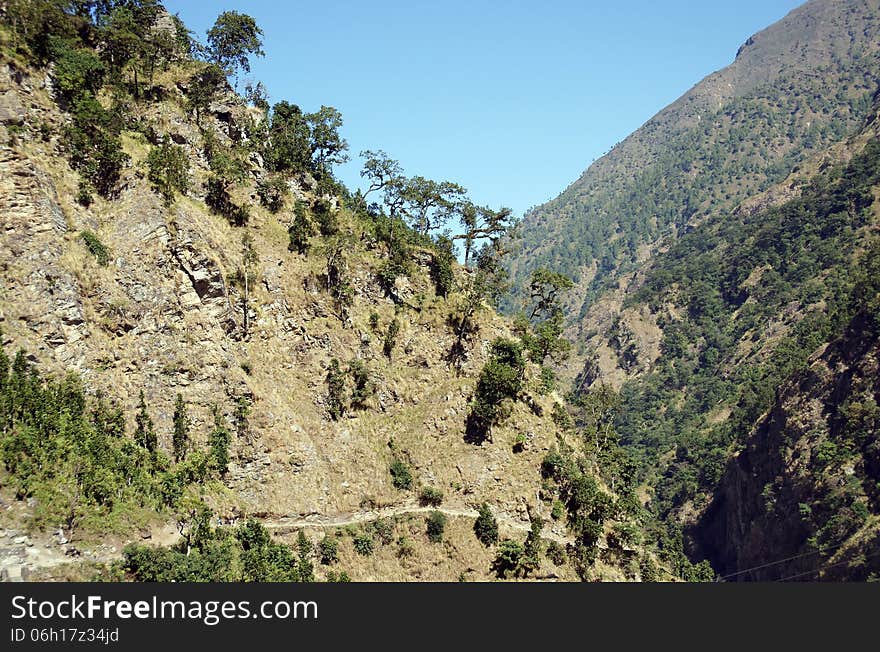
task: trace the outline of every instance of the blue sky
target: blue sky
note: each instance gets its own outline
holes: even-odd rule
[[[518,214],[557,195],[593,161],[708,74],[730,63],[741,43],[800,4],[800,0],[687,0],[594,2],[590,1],[390,0],[251,1],[167,0],[164,4],[202,38],[220,12],[232,9],[252,15],[264,32],[265,57],[253,60],[251,77],[266,84],[272,103],[285,99],[313,112],[325,103],[342,111],[345,122],[342,132],[350,144],[352,160],[336,173],[350,188],[360,187],[360,150],[383,149],[401,162],[406,173],[462,183],[476,203],[511,207]]]

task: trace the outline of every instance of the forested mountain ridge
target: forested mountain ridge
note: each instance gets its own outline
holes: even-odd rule
[[[510,262],[514,291],[507,307],[515,310],[530,269],[545,265],[575,278],[578,288],[566,299],[575,329],[581,336],[597,323],[587,311],[594,301],[621,276],[637,268],[663,240],[685,231],[691,225],[732,208],[743,200],[782,180],[798,163],[857,129],[876,87],[880,33],[880,5],[874,0],[812,0],[746,41],[730,66],[709,76],[594,163],[558,197],[526,214],[521,227],[522,249]]]
[[[877,492],[880,487],[880,419],[876,404],[880,396],[878,360],[878,323],[880,303],[880,205],[880,89],[863,131],[834,150],[837,158],[847,162],[851,176],[869,179],[865,225],[848,251],[852,258],[843,282],[835,288],[839,294],[831,330],[823,330],[829,342],[820,345],[776,390],[770,408],[763,414],[729,460],[709,505],[693,526],[695,551],[710,558],[717,571],[735,581],[792,579],[811,580],[862,580],[880,577],[878,513],[880,509]],[[817,276],[829,278],[830,269]]]
[[[500,240],[511,212],[472,205],[458,184],[404,176],[400,165],[380,151],[363,153],[372,201],[338,183],[332,168],[348,156],[340,112],[326,105],[311,114],[283,99],[270,106],[259,83],[238,94],[228,82],[261,53],[260,29],[248,15],[223,11],[203,43],[153,0],[91,2],[13,0],[0,7],[0,448],[0,577],[75,578],[230,581],[571,579],[667,579],[709,576],[705,566],[694,569],[674,544],[660,549],[644,533],[645,518],[626,459],[608,433],[608,418],[590,419],[586,404],[566,405],[544,363],[543,346],[558,346],[558,336],[511,323],[491,307],[503,281]],[[449,238],[433,236],[431,224],[464,207],[466,243],[473,245],[475,229],[486,242],[465,267],[456,263]],[[606,433],[600,448],[590,445],[599,427]],[[543,305],[554,316],[559,308],[549,298]]]
[[[526,266],[545,264],[570,273],[578,282],[565,299],[577,353],[567,364],[577,392],[609,385],[620,388],[621,408],[614,424],[626,449],[640,460],[640,478],[650,496],[649,506],[662,523],[680,523],[694,560],[707,556],[723,575],[802,552],[815,570],[842,561],[830,572],[802,578],[864,579],[875,570],[858,562],[862,545],[848,546],[850,536],[870,545],[877,508],[872,495],[873,454],[858,447],[877,438],[876,426],[869,418],[859,443],[835,440],[841,431],[835,405],[845,397],[821,398],[851,372],[833,365],[825,388],[803,389],[811,398],[777,395],[777,389],[794,385],[830,341],[870,352],[870,332],[854,335],[846,325],[859,322],[853,298],[877,234],[878,134],[878,8],[874,2],[809,2],[747,41],[731,66],[710,76],[594,164],[558,198],[527,215],[522,226],[524,249],[512,262],[514,278],[528,272]],[[791,447],[766,442],[762,432],[785,430],[785,422],[766,425],[767,411],[793,410],[797,400],[814,406],[823,399],[829,402],[810,438],[791,428],[784,436]],[[798,501],[813,510],[788,534],[761,536],[761,527],[778,523],[780,514],[799,511]],[[822,459],[834,445],[838,453],[821,467],[790,462],[808,449]],[[742,578],[777,579],[804,567],[793,565]],[[847,480],[848,492],[831,491],[822,478]],[[830,543],[840,544],[843,558],[833,558]],[[870,377],[871,353],[859,368]],[[779,499],[777,508],[762,492],[766,489]]]

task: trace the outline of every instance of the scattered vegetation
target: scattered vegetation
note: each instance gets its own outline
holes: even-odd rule
[[[94,256],[100,266],[105,266],[109,263],[110,257],[110,251],[107,246],[103,244],[96,234],[89,230],[84,230],[80,232],[80,236],[89,252]]]
[[[195,450],[175,464],[158,446],[157,436],[143,392],[135,419],[136,431],[127,436],[124,413],[119,406],[101,396],[88,398],[80,380],[71,374],[59,380],[40,374],[21,350],[10,360],[0,344],[0,456],[5,474],[4,484],[13,488],[17,498],[34,498],[32,517],[35,527],[57,528],[60,523],[71,539],[78,531],[101,532],[130,527],[132,519],[148,517],[178,507],[188,488],[204,485],[221,471],[207,452]]]
[[[235,528],[226,527],[216,528],[211,525],[212,515],[209,509],[202,504],[191,508],[185,520],[179,521],[182,537],[178,544],[165,548],[134,544],[127,545],[123,551],[123,560],[118,565],[124,575],[135,581],[148,582],[313,582],[313,547],[300,531],[295,548],[272,541],[269,533],[257,520],[249,520]]]

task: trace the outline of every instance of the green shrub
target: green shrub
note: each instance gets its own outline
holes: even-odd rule
[[[92,185],[85,180],[80,180],[78,187],[77,193],[75,198],[77,202],[85,208],[89,208],[93,202]]]
[[[359,359],[353,359],[349,364],[349,374],[351,378],[353,387],[350,402],[351,406],[356,409],[363,409],[366,403],[375,393],[375,385],[371,379],[369,371],[363,361]]]
[[[250,213],[247,207],[237,205],[233,202],[227,186],[227,182],[215,175],[209,178],[207,184],[207,191],[205,201],[209,208],[226,219],[234,226],[243,226],[247,224],[250,218]]]
[[[489,437],[492,428],[504,415],[501,409],[502,402],[507,399],[513,400],[517,397],[522,387],[525,364],[521,345],[511,340],[499,338],[493,342],[489,361],[484,365],[477,383],[471,408],[466,424],[466,439],[473,443],[480,443]]]
[[[25,129],[23,125],[10,124],[5,127],[9,138],[8,143],[9,147],[14,147],[20,144],[22,138],[25,133]]]
[[[322,564],[329,565],[338,562],[338,539],[334,536],[326,534],[319,544],[319,555]]]
[[[223,70],[216,65],[210,64],[203,69],[193,74],[188,83],[187,101],[189,109],[195,111],[197,124],[200,120],[202,114],[218,96],[226,84],[226,76]]]
[[[415,554],[415,550],[412,540],[405,536],[401,536],[398,540],[397,556],[402,559],[411,557]]]
[[[374,542],[371,536],[365,532],[361,532],[355,536],[353,543],[355,551],[362,556],[369,556],[373,554],[374,550]]]
[[[315,228],[308,214],[306,206],[303,202],[297,202],[294,208],[294,219],[288,229],[289,242],[288,247],[288,251],[295,251],[303,255],[307,254],[310,247],[310,238],[316,234]]]
[[[110,255],[110,250],[100,240],[96,234],[89,230],[82,230],[80,235],[87,249],[96,259],[100,266],[105,266],[109,263]]]
[[[548,542],[546,553],[548,559],[557,566],[561,566],[566,563],[567,557],[565,547],[559,543],[552,540]]]
[[[347,572],[343,570],[338,573],[334,571],[328,571],[326,578],[327,578],[327,582],[336,583],[342,583],[351,582],[351,579]]]
[[[438,506],[442,503],[444,496],[442,491],[433,487],[424,487],[421,491],[419,497],[419,501],[422,506]]]
[[[189,161],[186,153],[182,147],[169,142],[165,142],[159,146],[151,148],[147,158],[148,172],[148,179],[162,196],[165,204],[170,205],[173,200],[175,192],[186,193],[190,186],[189,171]]]
[[[392,485],[396,488],[402,490],[407,490],[411,488],[413,483],[412,473],[407,465],[399,459],[394,459],[389,469],[392,479]]]
[[[212,464],[217,470],[221,476],[225,475],[228,469],[228,465],[230,460],[229,447],[231,440],[231,433],[218,407],[214,404],[212,411],[214,424],[208,438],[208,442]]]
[[[637,546],[642,542],[641,533],[638,527],[631,523],[618,523],[614,525],[609,536],[609,544],[621,548],[633,548]]]
[[[337,212],[333,208],[328,200],[321,198],[316,201],[313,207],[313,213],[318,226],[318,230],[322,236],[329,237],[338,234],[340,229]]]
[[[186,404],[183,399],[182,395],[178,393],[176,399],[173,417],[173,426],[172,443],[175,462],[183,461],[190,447],[189,430],[190,424],[187,412]]]
[[[396,345],[397,338],[400,330],[400,323],[398,319],[394,318],[387,329],[383,343],[383,354],[390,359],[393,351]]]
[[[516,574],[519,570],[524,552],[522,544],[510,539],[504,539],[499,544],[496,557],[492,564],[492,569],[499,578],[509,578]]]
[[[545,366],[541,366],[539,385],[539,392],[542,396],[548,394],[554,390],[556,385],[556,377],[553,369]]]
[[[447,521],[446,515],[439,511],[432,511],[426,519],[426,528],[428,539],[434,543],[438,543],[442,541],[444,531]]]
[[[391,519],[379,518],[371,524],[373,531],[381,544],[385,545],[389,544],[393,541],[394,527],[394,523]]]
[[[52,80],[53,88],[62,100],[70,102],[75,98],[85,93],[97,94],[103,83],[104,76],[106,71],[104,65],[95,53],[91,49],[73,47],[66,43],[60,43],[56,48],[54,65],[52,71]]]
[[[354,298],[354,289],[350,281],[347,249],[350,244],[341,238],[331,244],[327,249],[327,265],[324,279],[326,288],[334,299],[340,312],[340,317],[343,322],[347,321],[348,310],[352,305]]]
[[[66,128],[64,135],[64,142],[70,158],[71,167],[78,172],[104,197],[111,196],[119,179],[123,167],[130,159],[122,150],[121,144],[117,137],[100,129],[84,129],[79,123],[75,122]]]
[[[341,417],[345,410],[344,395],[345,386],[344,381],[344,377],[338,360],[335,358],[331,359],[326,379],[326,382],[328,387],[327,408],[331,418],[336,421]]]
[[[498,523],[487,503],[482,503],[479,509],[479,513],[474,525],[474,532],[477,539],[485,546],[489,546],[495,544],[498,540]]]
[[[443,297],[447,297],[454,288],[454,284],[453,263],[455,259],[453,251],[453,244],[451,240],[444,236],[440,236],[436,242],[436,249],[432,256],[431,274],[435,287],[436,295]]]
[[[262,206],[263,206],[273,213],[279,212],[284,205],[284,201],[289,191],[286,180],[281,175],[270,175],[260,180],[257,185],[257,193]]]
[[[639,564],[639,568],[642,582],[655,582],[659,580],[660,576],[658,567],[652,558],[646,555],[641,558]]]

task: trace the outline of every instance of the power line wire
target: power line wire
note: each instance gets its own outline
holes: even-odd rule
[[[717,582],[722,582],[729,578],[734,577],[757,570],[766,568],[812,555],[819,554],[823,551],[817,550],[805,553],[766,563],[729,574],[718,578]],[[845,544],[846,539],[833,546],[824,548],[824,551],[828,552],[839,548]]]
[[[791,580],[796,578],[815,573],[818,575],[820,572],[825,571],[838,566],[851,563],[853,559],[848,559],[823,567],[803,572],[776,580],[776,582],[782,582]],[[865,562],[866,561],[875,557],[880,556],[880,551],[864,557]]]

